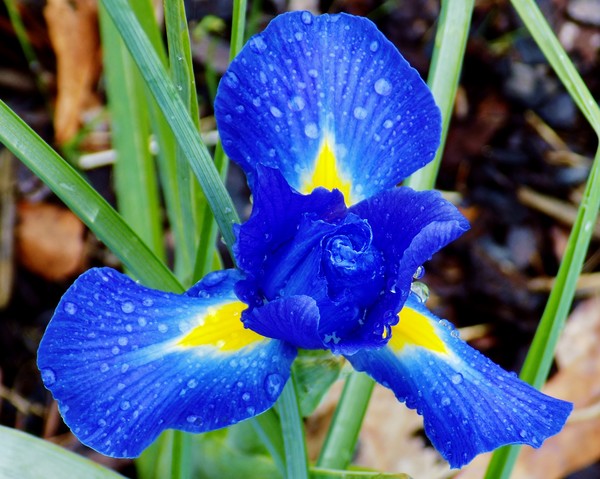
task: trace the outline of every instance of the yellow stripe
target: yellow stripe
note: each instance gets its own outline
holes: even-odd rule
[[[255,342],[263,340],[265,338],[249,329],[244,328],[241,318],[242,311],[246,309],[247,305],[239,301],[236,301],[215,307],[209,307],[206,314],[201,320],[199,325],[194,328],[176,344],[186,348],[191,348],[205,346],[212,346],[224,351],[232,351],[241,349]]]
[[[388,344],[394,351],[398,352],[408,345],[422,347],[429,350],[441,353],[447,353],[446,346],[436,333],[435,329],[430,319],[421,313],[406,306],[399,312],[399,323],[392,327],[392,336]]]
[[[346,204],[351,204],[351,182],[343,177],[344,175],[339,171],[336,159],[330,140],[326,137],[317,156],[313,169],[312,175],[306,175],[301,188],[301,192],[305,194],[309,194],[316,188],[320,186],[329,190],[338,189],[344,196]]]

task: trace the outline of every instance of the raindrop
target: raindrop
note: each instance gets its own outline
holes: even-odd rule
[[[303,38],[304,34],[301,32],[296,32],[294,35],[294,36],[297,41],[301,41]]]
[[[319,135],[318,127],[315,123],[311,122],[306,125],[304,129],[304,132],[307,137],[313,139],[317,139]]]
[[[393,126],[393,122],[392,121],[388,119],[383,124],[384,128],[389,129]]]
[[[153,305],[154,303],[155,302],[151,299],[144,299],[142,303],[144,306],[149,307]]]
[[[198,383],[199,382],[195,379],[191,379],[187,382],[187,386],[191,389],[197,387]]]
[[[455,373],[451,378],[452,383],[456,385],[462,383],[463,379],[463,378],[462,374],[458,373]]]
[[[418,298],[421,303],[425,303],[429,297],[429,289],[427,285],[423,283],[418,281],[414,281],[411,285],[411,292]]]
[[[138,320],[138,324],[142,327],[146,326],[147,324],[147,320],[143,317],[139,317]]]
[[[123,365],[122,363],[121,369],[121,373],[126,373],[129,368],[129,364],[125,363]]]
[[[231,71],[229,71],[225,76],[225,80],[229,87],[236,88],[239,84],[239,79],[235,73]]]
[[[100,427],[104,427],[108,424],[107,423],[104,419],[100,419],[99,421],[98,419],[97,425]]]
[[[251,415],[254,415],[255,413],[255,408],[251,406],[250,406],[246,408],[247,413]]]
[[[68,314],[73,315],[77,312],[77,308],[75,304],[71,302],[65,302],[64,307],[64,311]]]
[[[310,12],[306,11],[304,11],[301,15],[301,19],[304,24],[308,25],[312,24],[313,20],[312,14]]]
[[[306,103],[304,99],[300,96],[294,96],[290,101],[288,105],[291,110],[296,111],[300,111],[304,109]]]
[[[114,346],[111,350],[112,354],[115,355],[119,354],[120,350],[117,346]]]
[[[55,371],[49,368],[46,368],[41,370],[41,376],[44,383],[47,387],[51,386],[55,383],[56,379]]]
[[[249,43],[250,47],[254,52],[258,53],[262,53],[266,50],[267,46],[262,36],[263,35],[256,35],[250,39]]]
[[[446,406],[450,405],[451,401],[449,397],[443,397],[441,401],[442,406]]]
[[[284,382],[282,376],[276,373],[267,376],[264,384],[265,390],[267,394],[271,400],[275,400],[278,396],[282,388]]]
[[[164,333],[166,333],[168,330],[168,326],[166,324],[162,323],[158,325],[158,328],[159,332]]]
[[[125,313],[130,313],[134,311],[135,309],[135,305],[130,301],[126,301],[121,304],[121,310]]]
[[[123,400],[120,405],[120,409],[124,411],[128,410],[131,406],[130,402],[126,400]]]
[[[519,433],[519,434],[521,438],[525,438],[527,436],[527,432],[525,430],[521,430]]]
[[[391,85],[389,81],[383,78],[380,78],[375,82],[374,87],[376,93],[383,96],[386,96],[390,94],[392,89]]]
[[[121,346],[126,346],[128,343],[128,339],[125,337],[119,337],[118,340],[118,344]]]
[[[318,77],[318,73],[316,69],[309,69],[308,72],[309,76],[313,78],[317,78]]]
[[[376,41],[372,41],[369,47],[372,53],[377,51],[379,47],[379,43]]]
[[[253,105],[257,107],[259,107],[261,104],[261,99],[259,97],[255,97],[252,101]]]
[[[235,107],[236,111],[241,114],[242,113],[244,113],[245,109],[245,107],[244,106],[240,104]]]
[[[106,363],[102,363],[100,367],[100,371],[104,373],[109,371],[109,365]]]
[[[367,111],[365,108],[361,107],[356,107],[354,110],[353,114],[355,118],[360,120],[365,119],[367,115]]]
[[[117,389],[120,390],[121,390],[125,389],[126,385],[123,383],[118,383],[117,385]]]
[[[450,334],[454,338],[459,338],[460,336],[459,331],[455,329],[453,329]]]
[[[271,114],[276,118],[280,118],[282,116],[282,112],[277,107],[273,106],[271,106],[270,109]]]
[[[128,332],[132,332],[133,330],[133,326],[131,324],[127,324],[125,327],[125,330]]]
[[[242,399],[245,401],[249,401],[251,397],[249,393],[245,392],[244,394],[243,392]]]
[[[186,418],[187,422],[191,423],[191,424],[195,423],[198,419],[198,416],[191,415]]]
[[[423,266],[419,266],[413,275],[413,279],[418,280],[422,278],[424,276],[425,270]]]

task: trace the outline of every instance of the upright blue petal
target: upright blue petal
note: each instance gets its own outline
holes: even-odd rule
[[[376,380],[393,391],[399,400],[423,415],[425,431],[433,444],[452,467],[457,468],[471,461],[477,454],[493,450],[503,445],[517,443],[539,447],[545,439],[560,431],[572,409],[572,404],[545,395],[517,378],[515,374],[505,371],[459,339],[457,331],[446,321],[440,320],[430,313],[418,300],[411,296],[400,314],[400,321],[392,330],[391,340],[385,348],[377,350],[363,350],[347,358],[357,370],[364,371]]]
[[[263,32],[252,37],[233,62],[220,83],[215,103],[215,113],[224,148],[228,155],[245,169],[252,188],[258,162],[280,169],[290,185],[302,193],[309,193],[317,186],[340,189],[349,205],[378,192],[392,187],[432,159],[439,144],[440,115],[430,92],[417,73],[368,19],[342,14],[313,17],[309,12],[292,12],[276,17]]]
[[[406,187],[400,187],[381,192],[349,208],[350,212],[366,220],[372,229],[373,245],[380,253],[383,259],[385,284],[378,299],[369,307],[363,320],[364,327],[357,330],[353,337],[346,337],[346,345],[350,346],[354,341],[358,345],[364,342],[366,334],[372,334],[381,338],[380,345],[388,336],[385,332],[386,328],[397,322],[397,314],[407,298],[414,274],[417,268],[430,259],[433,254],[460,236],[470,228],[468,222],[464,217],[452,204],[442,198],[438,192],[430,191],[418,192]],[[324,318],[322,322],[324,328],[328,318]]]
[[[83,443],[106,455],[118,457],[136,457],[165,429],[174,428],[192,432],[201,432],[223,427],[259,414],[273,405],[288,378],[291,364],[296,354],[295,348],[280,341],[267,339],[243,327],[239,317],[245,306],[233,293],[233,284],[241,278],[234,270],[210,274],[185,295],[166,293],[146,288],[114,270],[104,268],[90,270],[80,277],[62,298],[42,340],[38,354],[38,363],[44,383],[56,399],[65,422]]]

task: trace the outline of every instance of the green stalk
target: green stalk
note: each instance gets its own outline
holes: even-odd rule
[[[539,388],[543,385],[550,371],[558,339],[570,310],[575,293],[577,280],[581,272],[600,207],[600,147],[596,154],[577,217],[570,234],[565,253],[560,265],[555,282],[520,375],[521,379]],[[513,0],[513,5],[527,28],[571,96],[600,139],[600,109],[539,9],[533,0]],[[510,476],[520,450],[520,446],[508,446],[495,452],[486,473],[486,479],[506,479]]]
[[[370,377],[363,373],[354,372],[349,377],[345,385],[340,401],[336,410],[316,467],[327,469],[346,469],[350,463],[354,454],[363,419],[366,412],[375,383]]]
[[[445,145],[453,108],[469,32],[471,18],[474,6],[474,0],[444,0],[441,5],[441,9],[430,71],[429,70],[428,84],[442,113],[442,131],[440,145],[434,160],[407,179],[404,184],[416,190],[428,190],[434,188]]]
[[[303,424],[296,392],[294,375],[292,371],[290,378],[286,384],[279,399],[276,404],[278,409],[281,421],[281,428],[285,453],[286,478],[295,479],[308,479],[309,476],[307,455]]]
[[[136,18],[130,9],[126,0],[102,0],[104,5],[111,16],[150,90],[170,127],[180,148],[182,149],[199,181],[214,214],[226,244],[231,247],[235,239],[233,234],[232,225],[239,221],[232,202],[213,164],[209,153],[202,141],[180,97],[177,89],[169,77]]]
[[[285,451],[282,434],[280,420],[272,407],[262,414],[250,420],[255,431],[267,449],[279,471],[284,475],[286,471],[285,460]]]
[[[120,260],[131,272],[134,276],[148,286],[174,292],[182,292],[183,288],[173,275],[114,209],[63,159],[9,108],[5,103],[0,100],[0,141],[10,150],[60,198]]]
[[[415,173],[405,181],[406,185],[418,190],[434,188],[435,183],[451,117],[468,35],[474,0],[446,0],[442,2],[440,16],[428,82],[442,115],[442,131],[440,145],[436,157],[429,165]],[[371,379],[358,372],[353,372],[348,379],[336,413],[345,426],[339,428],[335,419],[332,423],[318,463],[321,467],[334,468],[347,467],[346,458],[351,459],[374,383]],[[349,435],[345,437],[347,430]]]

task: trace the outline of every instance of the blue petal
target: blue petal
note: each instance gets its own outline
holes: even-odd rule
[[[309,193],[315,186],[336,187],[344,193],[348,204],[352,204],[393,186],[432,159],[439,144],[440,115],[430,92],[417,73],[368,19],[344,14],[313,17],[309,12],[291,12],[275,18],[262,33],[252,37],[233,62],[219,86],[215,104],[215,112],[220,133],[226,153],[245,170],[253,187],[256,165],[260,163],[280,169],[290,185],[300,192]]]
[[[244,328],[239,318],[244,306],[233,293],[233,284],[241,278],[233,270],[209,275],[184,296],[147,289],[114,270],[105,268],[90,270],[80,277],[62,298],[42,340],[38,354],[38,364],[45,384],[55,397],[66,423],[83,443],[104,454],[117,457],[135,457],[165,429],[174,428],[192,432],[201,432],[223,427],[256,415],[272,406],[288,378],[291,364],[296,354],[295,348],[280,341],[270,340]]]
[[[454,206],[442,198],[438,192],[430,191],[418,192],[406,187],[401,187],[382,192],[351,207],[349,211],[368,221],[373,233],[373,246],[382,253],[385,269],[384,276],[387,282],[382,295],[368,311],[364,320],[364,327],[357,331],[355,340],[360,344],[365,340],[364,334],[374,334],[377,338],[386,337],[385,328],[397,322],[397,313],[408,296],[414,272],[435,253],[469,229],[468,221],[464,217]],[[347,338],[347,347],[352,344],[351,338]]]
[[[400,316],[400,322],[392,330],[392,338],[387,347],[378,350],[362,351],[347,357],[356,369],[367,373],[383,385],[392,389],[398,399],[424,416],[425,431],[433,444],[452,467],[457,468],[471,461],[477,454],[493,450],[506,444],[519,443],[539,447],[545,439],[560,431],[572,409],[572,404],[545,395],[517,378],[515,374],[505,371],[459,339],[457,331],[446,321],[441,321],[429,312],[418,300],[411,296]]]
[[[318,325],[320,317],[319,309],[315,300],[307,295],[300,295],[281,298],[270,302],[259,308],[255,309],[242,316],[245,326],[266,337],[275,337],[295,346],[307,349],[324,349],[323,343],[318,333]]]

